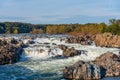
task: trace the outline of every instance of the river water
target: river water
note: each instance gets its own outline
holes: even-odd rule
[[[0,66],[0,80],[65,80],[62,76],[64,67],[67,66],[69,66],[80,60],[89,61],[94,60],[94,59],[102,54],[103,54],[108,51],[112,52],[116,54],[118,54],[118,50],[120,49],[114,48],[108,48],[102,47],[104,48],[98,47],[97,48],[94,44],[90,46],[85,46],[78,44],[66,44],[64,38],[67,36],[59,35],[45,35],[41,37],[41,34],[40,36],[36,38],[33,40],[35,43],[30,45],[26,48],[24,48],[24,51],[22,55],[21,56],[21,60],[15,64],[7,65]],[[56,46],[61,44],[66,45],[66,46],[71,47],[75,47],[75,49],[82,50],[83,50],[87,53],[85,54],[79,55],[74,57],[64,58],[63,57],[57,58],[54,56],[58,55],[62,55],[63,51]],[[23,39],[22,36],[18,35],[11,36],[14,37],[17,39],[21,38],[22,39],[24,43],[26,43],[28,39],[27,39],[24,37]],[[120,77],[111,77],[109,78],[105,78],[101,80],[120,80]],[[51,53],[49,53],[49,49],[51,49]],[[63,38],[62,40],[60,39]],[[52,54],[53,53],[55,54]]]

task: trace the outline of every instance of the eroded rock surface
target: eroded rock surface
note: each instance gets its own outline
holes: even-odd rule
[[[117,55],[109,52],[107,53],[106,53],[95,59],[97,60],[88,62],[80,61],[69,67],[65,67],[64,72],[63,70],[64,75],[63,73],[64,78],[69,79],[84,80],[100,79],[104,77],[120,76],[120,55]]]
[[[19,42],[13,38],[8,40],[2,39],[0,39],[0,65],[8,64],[12,64],[16,62],[20,59],[20,56],[22,52],[22,48],[23,44],[22,42]]]
[[[120,36],[116,35],[112,35],[111,33],[105,33],[103,34],[97,34],[94,41],[96,42],[94,43],[98,46],[105,47],[113,47],[120,48]]]
[[[64,45],[59,45],[59,48],[63,50],[63,56],[66,57],[72,57],[78,55],[84,54],[87,55],[86,51],[82,50],[77,50],[73,47],[70,48]]]
[[[76,37],[74,36],[75,37],[70,37],[66,39],[66,42],[69,43],[78,43],[82,45],[91,45],[93,42],[93,37],[89,35],[81,35]]]

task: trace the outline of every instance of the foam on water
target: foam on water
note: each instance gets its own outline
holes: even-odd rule
[[[96,47],[95,45],[91,46],[83,46],[79,44],[68,44],[64,42],[66,41],[61,41],[61,40],[57,35],[57,39],[56,37],[48,38],[38,38],[34,39],[35,43],[36,44],[31,44],[29,47],[25,48],[24,49],[24,54],[20,57],[22,57],[22,61],[19,62],[15,64],[9,65],[0,66],[0,72],[1,72],[0,76],[0,80],[33,80],[42,80],[40,79],[49,80],[63,80],[62,75],[63,70],[65,66],[69,66],[80,60],[88,61],[93,60],[97,57],[104,53],[108,51],[111,52],[115,52],[113,53],[118,54],[118,50],[120,49],[114,48],[108,48]],[[84,54],[73,57],[65,58],[55,59],[57,58],[51,58],[58,55],[63,55],[63,51],[56,46],[60,44],[63,44],[69,47],[75,47],[75,49],[80,50],[85,50],[87,54],[87,55]],[[53,43],[57,44],[55,45],[51,44]],[[50,43],[48,44],[43,44],[45,43]],[[26,38],[24,41],[26,40],[26,42],[27,42]],[[106,80],[108,79],[104,79],[102,80]],[[110,80],[114,80],[114,77],[113,79]]]

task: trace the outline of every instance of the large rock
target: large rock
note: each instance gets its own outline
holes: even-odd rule
[[[74,47],[70,48],[66,47],[68,46],[63,45],[59,45],[59,48],[63,50],[63,56],[66,57],[72,57],[77,55],[86,54],[84,50],[76,50]]]
[[[18,42],[16,39],[12,38],[11,39],[10,37],[9,42],[13,44],[17,44]]]
[[[26,44],[33,44],[36,43],[32,40],[28,40]]]
[[[96,59],[94,62],[96,64],[103,67],[105,70],[106,68],[106,76],[105,74],[106,77],[113,76],[120,76],[120,56],[117,55],[109,52],[105,54],[104,54],[97,58]]]
[[[94,43],[98,46],[105,47],[113,47],[120,48],[120,36],[116,35],[112,35],[111,33],[105,33],[103,34],[97,34],[94,41],[96,42]]]
[[[78,62],[72,66],[68,67],[65,67],[63,76],[65,77],[63,78],[70,79],[83,80],[98,79],[102,78],[106,75],[100,73],[106,73],[102,71],[104,71],[102,67],[95,64],[88,63],[86,62],[80,61]]]
[[[95,61],[85,62],[84,61],[80,61],[69,67],[65,67],[64,71],[63,72],[63,77],[67,79],[71,79],[84,80],[99,79],[103,78],[104,77],[120,76],[120,56],[116,55],[112,53],[108,53],[110,52],[106,53],[97,58],[96,59]]]
[[[75,37],[75,36],[67,38],[66,39],[66,43],[78,43],[82,45],[91,45],[93,42],[93,37],[89,35],[82,35]]]
[[[0,65],[8,64],[12,64],[16,62],[20,59],[20,56],[22,52],[22,47],[20,43],[13,39],[9,41],[1,39],[0,42]]]
[[[78,55],[82,54],[81,53],[81,51],[80,50],[76,50],[73,46],[72,48],[67,48],[63,53],[64,56],[67,57],[72,57]]]

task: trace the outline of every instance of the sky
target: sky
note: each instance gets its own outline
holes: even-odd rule
[[[119,6],[120,0],[0,0],[0,22],[24,22],[36,24],[61,24],[82,23],[80,24],[89,23],[98,23],[103,22],[108,23],[109,19],[120,19],[120,4]]]

